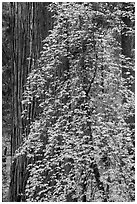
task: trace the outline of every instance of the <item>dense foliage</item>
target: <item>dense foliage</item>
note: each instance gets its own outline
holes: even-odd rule
[[[27,168],[29,174],[25,190],[26,201],[59,201],[108,201],[115,202],[122,201],[126,202],[134,200],[134,131],[127,122],[128,118],[134,115],[134,94],[129,88],[134,82],[134,78],[131,74],[125,78],[122,77],[122,66],[127,70],[127,76],[129,71],[134,69],[134,64],[133,60],[122,55],[121,40],[121,33],[126,31],[128,35],[133,35],[133,26],[129,28],[124,24],[121,17],[127,15],[134,24],[133,4],[126,5],[130,8],[129,12],[122,10],[122,3],[52,3],[49,8],[53,14],[54,20],[54,28],[50,32],[49,36],[43,41],[43,50],[37,64],[29,75],[24,94],[23,104],[27,105],[31,104],[34,97],[37,99],[37,107],[39,111],[39,117],[32,123],[29,136],[25,140],[23,146],[17,151],[16,158],[22,154],[26,154],[29,162]],[[22,117],[25,117],[25,109]]]

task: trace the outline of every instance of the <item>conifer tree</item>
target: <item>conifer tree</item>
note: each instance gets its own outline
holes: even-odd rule
[[[134,189],[134,147],[133,138],[134,130],[130,128],[126,118],[134,115],[134,93],[129,89],[128,85],[134,82],[134,77],[130,75],[130,78],[123,78],[122,73],[124,68],[128,71],[129,69],[134,71],[134,61],[129,59],[125,54],[121,52],[121,35],[126,25],[121,16],[128,15],[131,21],[134,21],[134,13],[123,9],[123,4],[115,2],[113,3],[108,2],[98,3],[91,2],[85,3],[63,2],[65,3],[51,3],[49,7],[54,19],[53,29],[43,42],[43,49],[39,58],[31,70],[27,80],[23,98],[23,102],[28,109],[34,97],[37,99],[37,108],[38,112],[37,117],[31,125],[28,137],[15,155],[13,167],[17,168],[17,161],[25,155],[26,161],[19,163],[25,171],[25,181],[23,184],[23,197],[25,201],[36,202],[60,202],[64,201],[73,202],[91,202],[95,201],[116,202],[128,202],[135,200]],[[128,5],[132,10],[134,5],[129,3]],[[132,34],[135,28],[131,25]]]
[[[134,147],[132,139],[133,131],[129,126],[125,118],[134,114],[134,93],[125,85],[128,79],[122,78],[123,63],[126,69],[134,69],[134,63],[129,60],[121,51],[121,33],[125,25],[121,18],[127,11],[122,11],[122,3],[75,3],[52,3],[50,9],[54,14],[54,27],[50,34],[44,41],[43,50],[39,59],[37,68],[33,70],[29,76],[29,81],[31,88],[25,93],[25,99],[29,102],[34,93],[37,96],[41,110],[41,115],[32,125],[28,139],[20,151],[22,154],[27,151],[27,156],[31,161],[27,168],[30,175],[28,178],[26,188],[26,201],[80,201],[84,202],[89,201],[108,201],[106,202],[130,201],[134,200],[134,182],[133,178],[134,174]],[[129,82],[134,82],[133,75]],[[127,103],[122,103],[124,99]],[[134,15],[132,12],[132,19]]]

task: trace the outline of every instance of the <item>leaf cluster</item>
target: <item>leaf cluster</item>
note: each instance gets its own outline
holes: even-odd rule
[[[121,53],[121,45],[117,37],[121,35],[121,3],[72,3],[55,3],[51,4],[50,9],[54,14],[55,23],[54,27],[49,36],[45,39],[38,67],[31,72],[28,79],[28,85],[24,96],[27,103],[31,102],[31,97],[36,96],[39,101],[39,106],[42,110],[38,120],[33,123],[29,136],[22,148],[21,153],[26,152],[31,161],[27,168],[30,174],[26,187],[26,193],[27,201],[50,201],[54,202],[71,201],[84,201],[86,196],[86,201],[130,201],[134,199],[134,160],[133,129],[130,129],[126,119],[134,115],[134,94],[126,84],[128,79],[132,84],[134,77],[129,74],[129,78],[122,78],[122,68],[124,63],[127,70],[132,70],[134,64],[132,60],[125,58]]]

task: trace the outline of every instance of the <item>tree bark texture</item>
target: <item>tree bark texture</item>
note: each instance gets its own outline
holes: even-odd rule
[[[23,140],[23,134],[26,138],[29,133],[29,128],[31,121],[35,118],[36,104],[35,98],[28,108],[28,119],[23,121],[21,115],[24,107],[23,107],[21,102],[23,98],[24,86],[26,82],[28,74],[31,72],[32,68],[36,66],[36,62],[39,57],[40,52],[42,47],[42,41],[48,34],[48,32],[52,25],[51,16],[47,8],[48,3],[29,2],[14,2],[10,3],[11,23],[12,36],[11,40],[12,58],[12,124],[13,130],[12,128],[11,143],[11,153],[13,157],[15,152],[19,147]],[[27,160],[26,156],[19,156],[18,158],[14,158],[12,163],[11,170],[11,180],[9,194],[9,201],[20,201],[25,199],[21,197],[24,195],[25,183],[27,178],[26,177],[27,172],[26,171]]]
[[[47,9],[47,3],[36,3],[28,2],[24,3],[12,2],[10,7],[11,11],[11,20],[12,38],[11,42],[12,52],[12,82],[13,86],[12,93],[13,118],[12,145],[12,154],[14,154],[15,150],[18,148],[22,141],[22,132],[27,136],[29,132],[28,127],[35,114],[33,113],[34,109],[32,106],[35,104],[30,104],[31,107],[28,107],[28,113],[29,120],[23,122],[21,118],[21,113],[23,109],[21,103],[22,99],[22,95],[24,91],[24,86],[26,82],[28,74],[29,74],[34,66],[36,66],[36,60],[38,59],[40,51],[42,47],[42,40],[48,35],[48,31],[51,26],[50,15]]]

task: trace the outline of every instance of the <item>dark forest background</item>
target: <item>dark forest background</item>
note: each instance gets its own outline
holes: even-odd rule
[[[135,90],[135,4],[131,2],[63,2],[58,3],[38,2],[2,2],[2,125],[3,201],[20,202],[94,202],[129,202],[135,200],[135,150],[135,104],[134,100]]]

